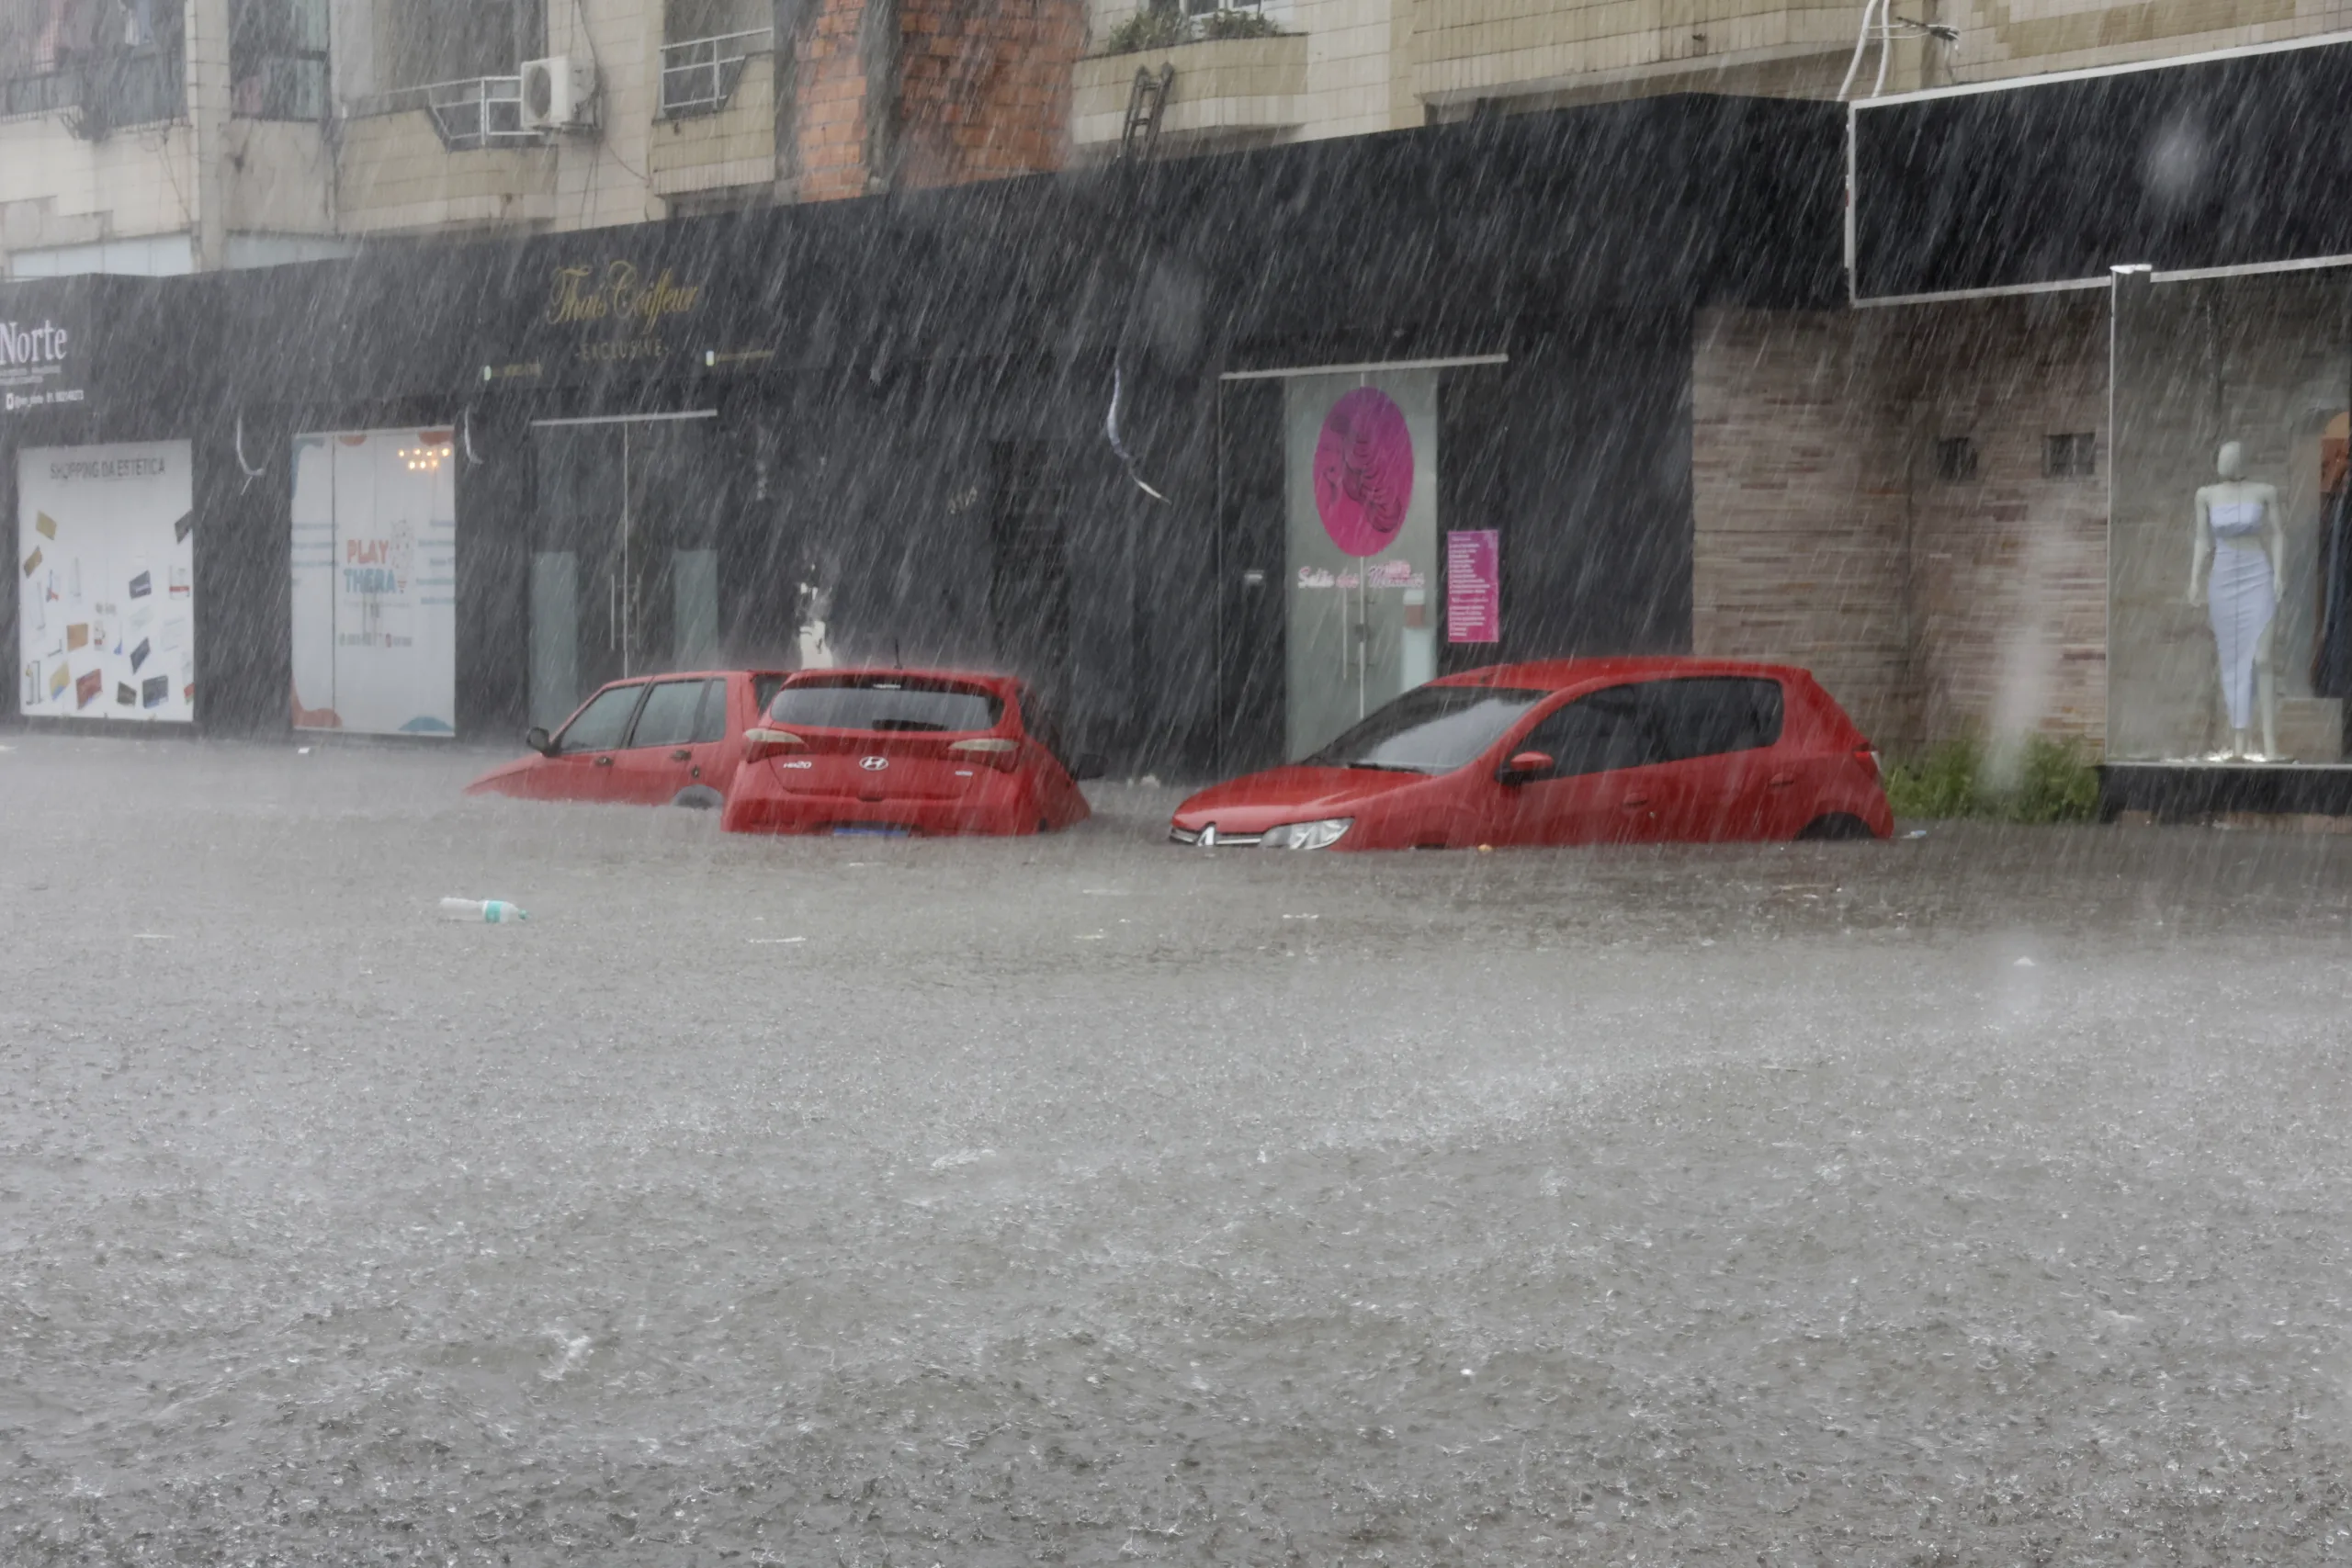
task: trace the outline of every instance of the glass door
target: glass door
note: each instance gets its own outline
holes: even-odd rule
[[[719,658],[718,536],[727,478],[713,457],[713,420],[704,415],[542,423],[533,428],[537,501],[530,580],[530,720],[552,729],[590,693],[612,681],[646,673],[711,667]]]
[[[1286,756],[1302,758],[1399,694],[1427,682],[1437,673],[1437,370],[1376,370],[1289,377],[1284,396],[1284,486],[1286,501]]]

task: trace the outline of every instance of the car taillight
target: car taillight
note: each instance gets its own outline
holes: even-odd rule
[[[787,731],[764,728],[754,728],[744,732],[745,756],[748,761],[756,761],[805,747],[806,742],[797,735]]]
[[[1009,772],[1013,770],[1018,761],[1019,742],[1009,738],[985,738],[952,742],[948,748],[949,754],[957,760],[980,761],[999,771]]]
[[[1880,755],[1870,741],[1864,739],[1854,748],[1854,754],[1857,760],[1869,769],[1874,778],[1883,778],[1883,763]]]

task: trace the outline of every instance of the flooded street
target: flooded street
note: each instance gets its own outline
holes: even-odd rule
[[[1057,838],[992,842],[725,840],[711,815],[461,798],[486,756],[16,736],[0,754],[0,917],[12,959],[0,1001],[0,1560],[12,1563],[739,1563],[2322,1562],[2352,1549],[2352,838],[2197,829],[1950,828],[1885,844],[1370,856],[1181,851],[1159,840],[1178,791],[1097,785],[1095,819]],[[519,901],[522,927],[444,923],[446,895]]]

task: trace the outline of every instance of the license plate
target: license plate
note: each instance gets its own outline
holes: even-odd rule
[[[832,836],[842,837],[865,837],[903,838],[910,836],[910,830],[902,827],[885,825],[858,825],[840,824],[831,829]]]

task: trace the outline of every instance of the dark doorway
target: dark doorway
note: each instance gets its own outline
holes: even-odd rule
[[[989,449],[991,567],[989,609],[998,655],[1007,671],[1027,680],[1052,712],[1069,710],[1071,650],[1070,568],[1066,526],[1070,487],[1067,466],[1057,444],[1039,442],[996,442]]]

